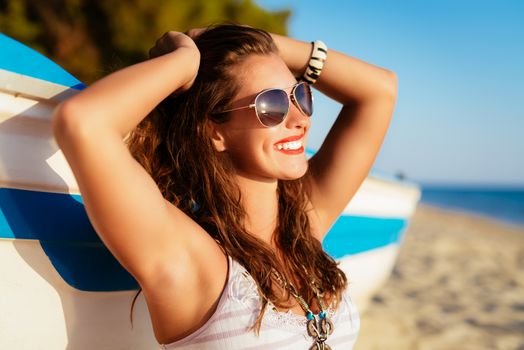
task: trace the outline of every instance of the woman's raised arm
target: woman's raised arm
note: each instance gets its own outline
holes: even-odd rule
[[[320,219],[322,227],[321,239],[359,188],[369,172],[386,134],[394,108],[397,92],[397,79],[395,73],[333,50],[328,50],[327,59],[320,75],[314,86],[319,90],[343,105],[342,109],[319,151],[310,159],[310,169],[313,180],[313,191],[311,201]],[[281,56],[295,76],[302,76],[308,64],[312,48],[311,44],[286,37],[272,34]]]
[[[187,243],[184,233],[202,230],[181,211],[168,205],[155,182],[145,170],[132,156],[122,139],[158,104],[171,93],[189,88],[197,73],[199,64],[199,53],[192,39],[180,33],[171,32],[160,39],[151,53],[155,58],[133,65],[108,75],[57,107],[52,118],[53,131],[57,142],[66,158],[76,178],[88,216],[95,229],[106,245],[127,270],[140,282],[152,276],[161,276],[160,271],[168,256],[175,257],[182,246]]]

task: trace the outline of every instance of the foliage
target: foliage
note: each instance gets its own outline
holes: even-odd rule
[[[191,1],[175,0],[107,0],[101,1],[79,0],[48,0],[44,1],[18,0],[0,0],[0,31],[31,47],[52,59],[85,83],[89,83],[106,74],[121,67],[147,59],[148,50],[163,33],[169,30],[185,31],[190,28],[201,27],[216,23],[229,22],[245,24],[264,29],[275,33],[286,34],[286,25],[290,14],[289,10],[273,12],[266,11],[251,0],[195,0]]]

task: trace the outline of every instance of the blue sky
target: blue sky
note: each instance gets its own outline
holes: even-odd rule
[[[321,39],[331,48],[396,72],[399,79],[399,92],[397,104],[387,136],[374,165],[375,169],[389,173],[403,172],[407,178],[423,184],[450,184],[480,186],[524,186],[524,0],[477,1],[416,1],[412,0],[394,1],[381,0],[339,1],[257,0],[259,4],[269,9],[291,8],[293,14],[289,23],[290,36],[307,41]],[[318,148],[338,113],[340,106],[316,92],[316,107],[310,141],[312,148]]]

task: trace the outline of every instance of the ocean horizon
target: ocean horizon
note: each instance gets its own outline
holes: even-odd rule
[[[420,203],[460,212],[477,215],[496,220],[500,222],[524,228],[524,188],[520,187],[511,188],[491,187],[467,187],[447,185],[448,186],[434,185],[421,185],[422,194]]]

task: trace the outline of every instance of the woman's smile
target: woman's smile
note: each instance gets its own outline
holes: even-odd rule
[[[283,139],[274,144],[274,148],[279,151],[285,154],[299,154],[304,152],[303,138],[306,133],[294,136]]]

